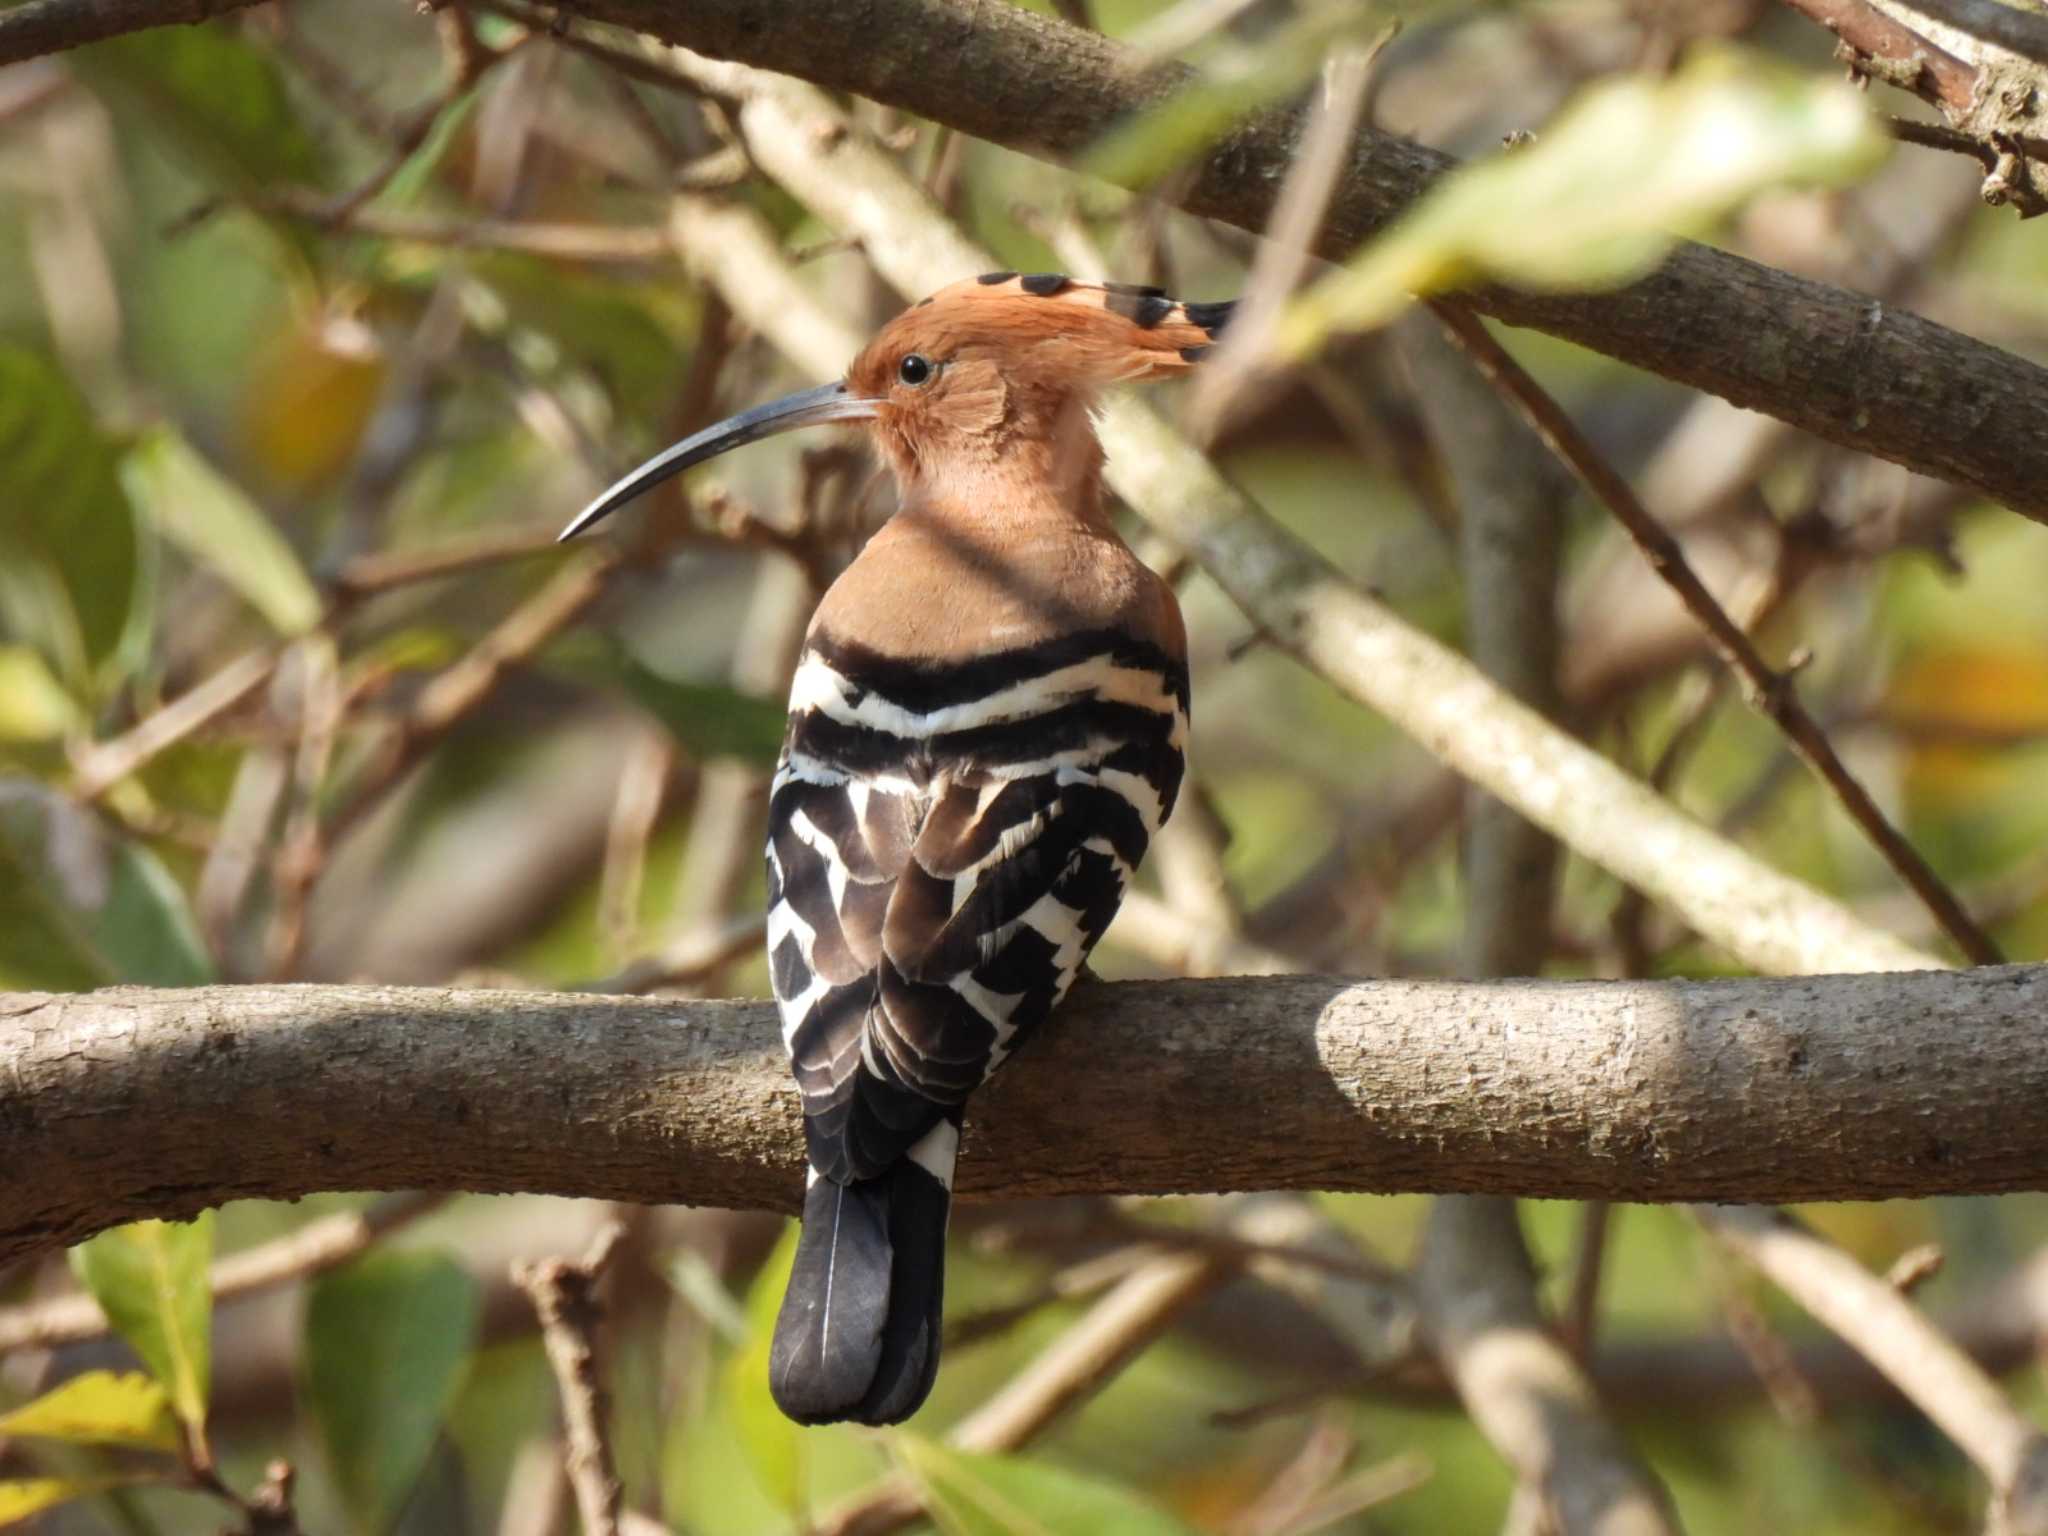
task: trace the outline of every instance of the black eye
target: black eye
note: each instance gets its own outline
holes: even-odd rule
[[[920,354],[907,354],[901,359],[898,369],[899,377],[903,383],[913,386],[919,386],[928,381],[933,372],[933,366],[927,358]]]

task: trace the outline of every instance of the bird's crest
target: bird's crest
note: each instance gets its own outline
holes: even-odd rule
[[[938,365],[980,357],[1039,383],[1083,392],[1183,371],[1206,355],[1231,314],[1233,302],[1190,303],[1175,299],[1159,288],[1118,283],[1088,283],[1055,273],[1022,274],[1006,271],[955,282],[892,319],[849,371],[848,382],[856,392],[878,397],[903,381],[898,371],[905,356],[921,356]]]

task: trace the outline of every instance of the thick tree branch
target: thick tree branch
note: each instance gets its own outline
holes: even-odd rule
[[[1350,981],[1295,977],[1084,986],[1023,1061],[977,1096],[961,1171],[966,1194],[1011,1196],[1298,1188],[1483,1192],[1653,1201],[1867,1199],[2048,1188],[2048,967],[1799,979],[1620,983]],[[142,1216],[180,1216],[234,1197],[289,1198],[327,1189],[435,1188],[790,1209],[799,1187],[802,1136],[770,1004],[333,986],[0,996],[0,1165],[26,1174],[0,1185],[0,1262]]]
[[[126,33],[173,24],[193,24],[255,4],[259,0],[32,0],[0,13],[0,65],[82,46]]]

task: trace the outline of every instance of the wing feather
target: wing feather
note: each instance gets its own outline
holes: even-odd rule
[[[905,736],[893,757],[883,751],[884,730],[861,725],[855,756],[819,752],[834,738],[813,712],[796,723],[772,799],[769,855],[771,971],[805,1111],[811,1163],[824,1177],[843,1182],[881,1173],[971,1092],[1058,1004],[1110,922],[1151,837],[1170,809],[1180,780],[1184,715],[1062,694],[1044,720],[951,730],[924,744]],[[887,711],[851,684],[819,695],[833,709],[861,708],[893,724]]]

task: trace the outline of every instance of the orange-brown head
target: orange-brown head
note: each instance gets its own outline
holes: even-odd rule
[[[1084,415],[1089,402],[1106,387],[1184,372],[1204,354],[1230,314],[1231,303],[1186,304],[1152,288],[1078,282],[1060,275],[1002,272],[954,283],[892,319],[851,365],[845,380],[743,412],[677,444],[620,480],[574,519],[560,537],[578,534],[650,486],[732,448],[799,426],[838,421],[868,421],[907,493],[1020,451],[1098,453]]]

